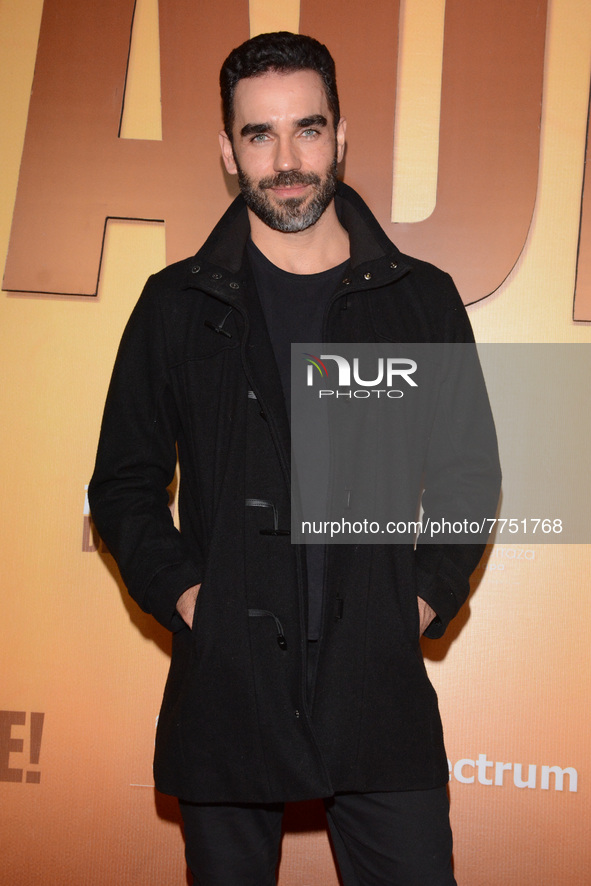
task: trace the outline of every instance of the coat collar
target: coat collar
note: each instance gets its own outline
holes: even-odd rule
[[[339,181],[335,198],[335,206],[339,219],[349,233],[351,250],[350,268],[335,294],[360,288],[366,290],[389,283],[403,276],[411,270],[411,264],[389,239],[364,201],[353,189]],[[217,224],[206,241],[193,258],[185,287],[203,289],[220,298],[231,303],[240,303],[246,282],[245,265],[245,250],[250,231],[247,208],[240,194],[233,202]]]

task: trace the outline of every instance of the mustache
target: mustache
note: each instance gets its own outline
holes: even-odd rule
[[[273,176],[269,176],[260,180],[258,186],[261,189],[289,187],[296,185],[320,185],[321,181],[320,177],[314,173],[303,173],[293,169],[292,171],[280,172]]]

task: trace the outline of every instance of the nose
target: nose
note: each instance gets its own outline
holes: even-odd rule
[[[274,167],[275,171],[289,171],[300,168],[301,162],[296,146],[291,138],[278,138],[276,145],[276,149],[274,159]]]

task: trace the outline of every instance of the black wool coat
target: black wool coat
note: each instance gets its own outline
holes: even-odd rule
[[[157,730],[154,777],[160,791],[200,802],[270,802],[328,796],[335,792],[426,789],[445,784],[448,773],[436,695],[429,681],[420,651],[417,594],[429,602],[438,615],[426,633],[439,637],[468,595],[468,580],[484,549],[478,545],[346,545],[328,546],[322,647],[312,710],[306,701],[306,576],[301,547],[280,531],[290,525],[290,445],[288,416],[272,349],[244,256],[249,227],[245,203],[238,196],[195,257],[171,266],[150,278],[124,332],[107,398],[95,470],[89,489],[92,516],[136,602],[173,632],[172,657]],[[450,277],[429,264],[402,255],[389,240],[357,193],[339,184],[335,207],[351,241],[351,262],[326,312],[324,342],[452,342],[473,340],[467,315]],[[495,445],[474,448],[470,429],[459,430],[457,444],[478,474],[499,479]],[[186,588],[201,582],[192,631],[184,624],[174,606]],[[179,508],[181,533],[174,527],[168,506],[168,487],[174,475],[178,451],[180,470]],[[248,506],[253,499],[272,502],[275,508]],[[488,402],[473,405],[488,420]]]

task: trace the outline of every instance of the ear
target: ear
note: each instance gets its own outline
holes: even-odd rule
[[[219,133],[219,141],[224,164],[228,173],[232,175],[237,173],[237,166],[234,158],[234,154],[231,142],[226,132],[222,130]]]
[[[341,117],[337,126],[336,132],[337,154],[337,162],[341,162],[344,155],[346,139],[346,132],[347,122],[345,117]]]

